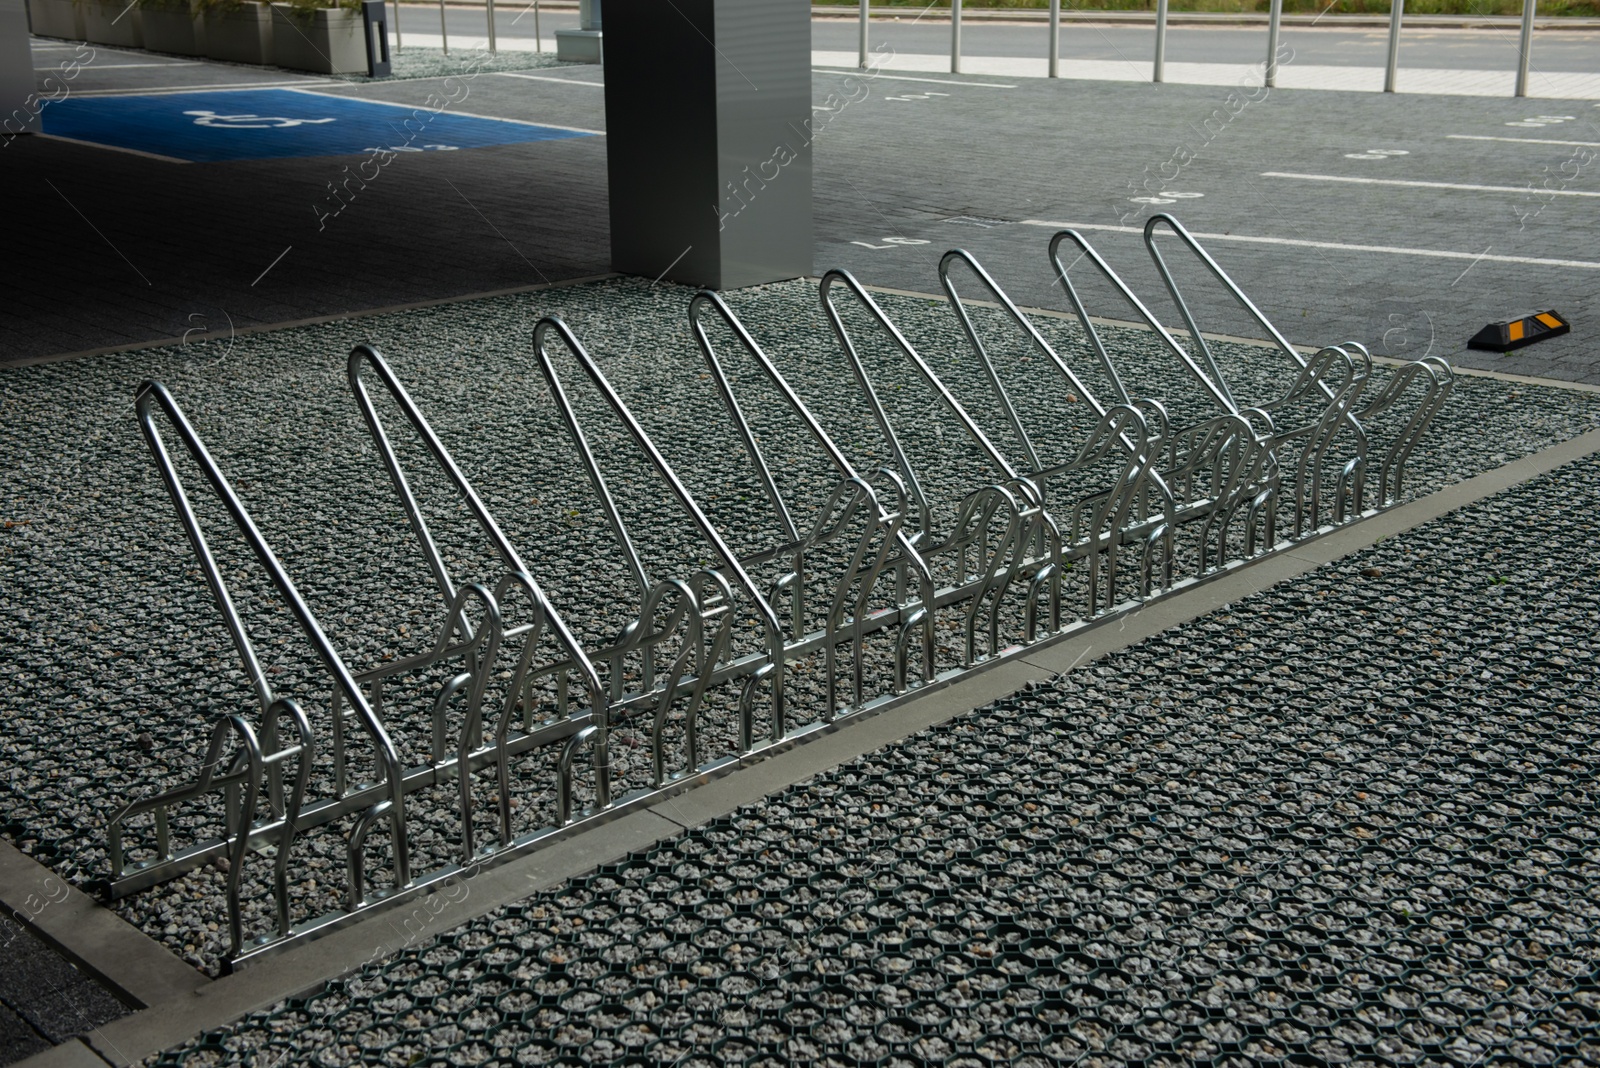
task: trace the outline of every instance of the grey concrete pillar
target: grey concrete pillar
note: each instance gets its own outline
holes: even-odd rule
[[[723,290],[801,276],[812,272],[812,110],[809,6],[788,0],[607,0],[605,75],[612,265],[617,271]]]
[[[0,0],[0,135],[40,131],[40,103],[35,97],[35,82],[30,43],[28,16],[24,0]]]

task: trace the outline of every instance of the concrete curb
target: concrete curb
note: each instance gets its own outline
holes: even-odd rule
[[[208,978],[171,954],[168,950],[7,842],[0,840],[0,903],[17,923],[29,929],[81,969],[105,985],[120,1000],[138,1010],[162,1003],[207,984]]]
[[[416,902],[411,909],[388,912],[230,976],[182,990],[153,1007],[108,1024],[84,1041],[113,1066],[130,1064],[289,997],[304,993],[516,900],[722,816],[840,764],[1019,691],[1030,681],[1063,673],[1238,600],[1482,500],[1600,450],[1599,429],[1445,489],[1227,571],[1171,595],[1104,618],[1048,646],[895,706],[890,714],[878,714],[817,735],[750,768],[726,776],[500,867],[473,872]],[[64,1046],[22,1063],[28,1068],[88,1064],[81,1052]],[[190,970],[169,956],[174,967]]]

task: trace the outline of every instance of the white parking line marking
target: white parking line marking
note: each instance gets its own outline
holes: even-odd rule
[[[875,80],[879,79],[990,88],[1013,89],[1018,86],[1012,84],[973,82],[931,78],[889,75],[870,71],[864,72],[857,70],[837,70],[821,68],[813,68],[814,73],[845,75]]]
[[[307,86],[328,86],[347,84],[315,79],[304,80],[207,84],[94,90],[79,90],[72,93],[73,97],[88,97],[129,96],[183,93],[198,91],[239,91],[263,88],[301,88]]]
[[[489,121],[532,126],[598,136],[604,136],[604,131],[568,126],[545,122],[538,122],[472,113],[445,107],[436,110],[457,116],[483,119]],[[423,105],[405,103],[344,93],[337,93],[297,87],[293,90],[304,94],[392,107],[413,111],[430,110]]]
[[[1451,251],[1313,241],[1260,236],[1195,232],[1195,237],[1210,241],[1247,243],[1366,252],[1434,258],[1600,270],[1600,262],[1483,254]],[[1144,228],[1101,224],[1079,224],[1030,219],[1021,220],[1021,224],[1062,229],[1142,234]]]
[[[1592,142],[1535,138],[1523,138],[1474,135],[1447,135],[1447,139],[1536,144],[1577,147],[1600,147],[1600,142]]]
[[[573,79],[534,75],[512,72],[492,72],[499,76],[559,83],[564,84],[599,87],[604,87],[604,82],[582,81]]]
[[[1302,174],[1283,172],[1263,172],[1261,177],[1268,177],[1315,181],[1396,186],[1421,188],[1512,193],[1527,193],[1530,187],[1498,186],[1391,179],[1367,178],[1343,176]],[[1562,195],[1588,197],[1600,197],[1600,191],[1543,189],[1538,191],[1542,195]]]
[[[87,64],[82,66],[84,70],[93,71],[142,68],[161,68],[194,65],[199,65],[197,61],[171,61],[167,62],[151,62],[116,64]]]
[[[190,161],[125,147],[81,140],[47,133],[33,135],[41,139],[63,142],[95,149],[115,151],[169,163],[182,164],[188,164]]]

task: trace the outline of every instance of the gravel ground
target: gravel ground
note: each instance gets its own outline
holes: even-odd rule
[[[684,835],[415,946],[306,998],[291,1000],[152,1060],[152,1064],[863,1064],[1304,1064],[1439,1065],[1600,1063],[1600,816],[1595,617],[1600,608],[1600,459],[1590,458],[844,766]]]
[[[274,333],[5,371],[0,452],[9,457],[0,538],[3,631],[10,653],[0,665],[0,700],[17,712],[1,744],[0,824],[9,838],[81,886],[105,876],[104,821],[126,800],[191,781],[216,715],[250,709],[252,698],[136,429],[129,402],[140,378],[158,377],[173,390],[353,670],[431,647],[440,606],[344,382],[344,354],[358,341],[379,344],[582,640],[595,646],[615,638],[635,599],[533,359],[530,331],[540,314],[566,317],[739,551],[774,545],[778,533],[731,432],[683,320],[689,290],[620,280]],[[1593,394],[1463,378],[1445,414],[1412,463],[1409,492],[1425,492],[1569,438],[1596,425],[1600,399]],[[731,295],[735,308],[859,466],[870,469],[887,459],[806,283],[790,283]],[[913,454],[938,515],[948,520],[952,500],[994,476],[902,363],[877,345],[862,345]],[[602,415],[588,429],[654,575],[676,574],[711,555]],[[307,702],[315,722],[325,686],[241,548],[221,532],[217,508],[196,500],[277,689]],[[207,868],[120,903],[121,913],[198,966],[214,969],[222,951],[222,873]],[[834,481],[792,421],[766,411],[748,368],[724,343],[721,350],[804,527]],[[889,296],[883,306],[958,389],[976,382],[955,320],[940,303]],[[1031,413],[1059,421],[1047,443],[1061,454],[1090,421],[1087,405],[1070,400],[1018,352],[1003,352],[1009,383]],[[306,858],[295,866],[297,917],[326,908],[342,871],[342,823],[301,839]],[[465,579],[495,571],[460,513],[441,499],[435,479],[417,476],[435,534]],[[1181,418],[1187,389],[1143,333],[1117,330],[1112,340],[1139,390],[1168,398]],[[419,869],[451,857],[459,831],[449,790],[414,805]],[[1267,391],[1282,358],[1245,345],[1226,348],[1242,397]],[[411,705],[390,715],[401,749],[421,759],[428,695],[418,681]],[[548,815],[549,782],[529,773],[521,830]],[[618,745],[619,781],[637,784],[648,750]],[[586,414],[598,407],[569,362],[560,363],[568,391]],[[177,834],[215,834],[214,810],[199,806]],[[796,698],[796,723],[818,714],[815,673]],[[1080,362],[1082,342],[1063,322],[1045,323]],[[956,653],[941,637],[941,664]]]

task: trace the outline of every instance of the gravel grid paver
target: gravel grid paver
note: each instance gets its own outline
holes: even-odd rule
[[[157,1057],[149,1064],[1007,1064],[1600,1064],[1600,798],[1596,798],[1596,613],[1600,606],[1600,458],[1591,457],[882,750],[421,945]]]
[[[135,426],[129,401],[140,378],[159,377],[173,389],[349,664],[357,671],[430,645],[440,606],[344,383],[344,354],[358,341],[379,343],[583,641],[608,641],[622,624],[630,595],[583,480],[538,373],[528,341],[539,314],[563,313],[738,548],[760,547],[776,533],[753,512],[758,493],[728,459],[741,455],[683,321],[687,289],[621,280],[243,338],[7,371],[0,441],[10,460],[0,544],[6,658],[0,668],[0,701],[18,712],[1,744],[0,827],[11,840],[81,886],[105,876],[104,820],[128,799],[191,781],[213,718],[250,707],[253,700]],[[1466,377],[1413,463],[1408,492],[1426,492],[1575,436],[1597,424],[1600,396]],[[807,283],[791,283],[733,295],[730,302],[856,459],[872,459],[874,436]],[[122,915],[196,965],[214,970],[224,946],[221,872],[205,868],[118,904]],[[232,537],[211,538],[246,618],[264,629],[260,645],[279,691],[316,703],[326,690]],[[981,483],[969,454],[899,363],[883,368],[891,405],[926,419],[906,443],[934,460],[924,475],[936,500]],[[708,552],[683,530],[646,474],[625,464],[613,479],[633,520],[658,533],[651,558],[665,570],[695,563]],[[965,344],[948,309],[923,299],[883,297],[884,307],[942,371],[960,379]],[[308,836],[300,908],[323,907],[344,864],[337,836]],[[1142,333],[1117,330],[1112,341],[1150,392],[1180,400],[1183,391]],[[459,514],[430,506],[430,523],[468,577],[489,572],[479,545],[462,537]],[[446,804],[413,842],[422,860],[447,858],[455,835]],[[1278,359],[1260,349],[1231,345],[1224,350],[1249,393]],[[1088,406],[1037,390],[1029,404],[1079,426]],[[804,497],[831,489],[832,479],[800,464],[792,478]],[[795,427],[757,420],[775,454],[794,448]],[[617,456],[611,423],[590,428],[597,449]],[[569,393],[589,412],[594,400],[564,365]],[[1064,345],[1078,345],[1065,322],[1042,323]],[[394,724],[402,745],[419,745],[410,721]],[[621,753],[635,774],[645,761],[643,750]]]

